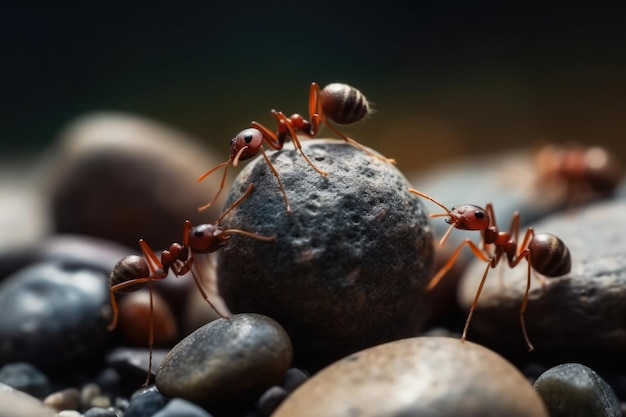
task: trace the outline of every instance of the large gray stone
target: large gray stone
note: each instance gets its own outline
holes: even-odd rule
[[[219,291],[232,312],[253,311],[273,317],[285,327],[294,342],[296,362],[311,370],[360,349],[391,340],[416,334],[425,318],[422,289],[428,280],[433,256],[432,232],[420,200],[407,192],[410,184],[395,166],[385,163],[341,141],[320,139],[302,142],[304,151],[320,169],[328,172],[327,179],[314,171],[292,147],[269,155],[284,184],[293,212],[288,215],[276,180],[262,158],[248,164],[235,180],[227,204],[242,195],[250,183],[255,183],[255,190],[245,202],[222,222],[223,227],[247,230],[266,236],[276,236],[276,242],[268,243],[235,235],[218,254]]]

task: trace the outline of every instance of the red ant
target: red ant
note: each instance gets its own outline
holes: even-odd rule
[[[218,165],[198,178],[198,182],[203,180],[218,169],[225,167],[219,189],[212,201],[198,209],[201,211],[207,209],[216,201],[224,187],[228,166],[236,167],[239,161],[254,157],[260,151],[270,169],[277,180],[286,205],[287,213],[291,211],[285,189],[275,168],[267,156],[263,147],[263,142],[275,150],[282,150],[287,137],[291,139],[295,147],[301,154],[307,163],[321,176],[327,177],[327,173],[319,169],[306,155],[303,151],[297,133],[301,132],[310,138],[316,137],[319,132],[321,125],[325,125],[336,134],[354,147],[387,163],[395,163],[395,160],[382,157],[337,130],[328,123],[328,119],[337,124],[348,125],[359,121],[372,113],[368,102],[364,95],[357,89],[349,85],[341,83],[332,83],[322,89],[314,82],[310,85],[308,105],[309,121],[305,120],[300,114],[294,114],[288,117],[284,113],[271,110],[271,114],[276,121],[277,129],[275,133],[268,128],[254,121],[251,122],[250,127],[239,132],[230,142],[230,155],[227,161]]]
[[[151,282],[166,279],[170,270],[177,277],[190,272],[199,291],[204,299],[219,316],[228,320],[228,315],[221,314],[209,300],[207,294],[202,287],[194,262],[194,256],[215,252],[225,245],[229,238],[236,234],[245,236],[265,242],[274,242],[276,237],[265,237],[241,230],[235,229],[224,229],[218,224],[225,216],[244,201],[250,195],[254,188],[254,184],[250,184],[246,192],[225,211],[214,224],[203,224],[194,227],[188,219],[184,224],[183,244],[172,243],[168,250],[164,250],[159,259],[154,252],[144,240],[140,239],[139,244],[144,257],[134,255],[123,258],[116,264],[110,276],[110,294],[112,310],[112,320],[107,329],[111,332],[117,325],[119,311],[115,297],[116,292],[130,292],[138,290],[146,284],[150,285],[150,313],[149,346],[150,351],[148,371],[148,375],[144,387],[149,383],[152,365],[152,351],[154,340],[153,306]]]
[[[432,290],[452,267],[464,246],[468,246],[476,258],[488,263],[481,280],[466,321],[461,338],[464,342],[467,335],[468,328],[490,268],[495,268],[504,255],[510,268],[514,268],[525,258],[528,263],[528,271],[526,288],[520,311],[520,320],[524,338],[530,352],[535,349],[529,339],[524,318],[528,300],[530,285],[531,267],[538,273],[548,277],[557,277],[568,273],[571,268],[571,258],[569,250],[562,240],[555,236],[547,233],[535,234],[533,228],[528,228],[520,245],[517,244],[520,228],[520,215],[518,211],[513,214],[511,225],[508,232],[499,231],[497,227],[492,203],[487,204],[486,209],[470,204],[463,204],[449,209],[431,197],[414,189],[408,189],[413,194],[429,200],[444,209],[447,213],[431,214],[430,218],[441,217],[448,217],[445,221],[451,225],[440,241],[440,245],[444,244],[452,229],[481,231],[482,249],[468,238],[459,244],[446,263],[436,274],[427,285],[426,291]],[[545,280],[541,279],[542,285]]]
[[[587,147],[570,143],[569,145],[544,145],[536,152],[536,162],[539,181],[543,184],[553,184],[562,188],[570,203],[581,203],[597,198],[611,197],[624,174],[624,168],[614,155],[602,147],[596,146]]]

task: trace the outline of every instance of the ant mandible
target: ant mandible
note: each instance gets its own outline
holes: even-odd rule
[[[535,350],[528,336],[524,316],[527,306],[531,281],[531,268],[538,273],[547,277],[557,277],[569,273],[571,269],[571,258],[569,250],[562,240],[555,235],[544,233],[536,234],[533,228],[528,228],[520,246],[518,240],[520,228],[520,212],[514,212],[509,232],[500,231],[497,227],[492,203],[487,204],[486,209],[470,204],[463,204],[449,209],[433,198],[415,189],[409,189],[410,193],[429,200],[444,209],[445,213],[430,214],[430,218],[447,217],[446,222],[451,225],[441,239],[438,245],[443,245],[453,229],[481,231],[482,248],[468,238],[460,243],[444,266],[435,274],[426,287],[426,291],[432,290],[452,267],[464,246],[468,246],[476,258],[487,263],[486,267],[467,317],[461,338],[464,342],[466,338],[469,326],[490,268],[495,268],[505,255],[510,268],[514,268],[525,258],[528,263],[528,270],[526,288],[519,314],[524,339],[530,351]],[[543,285],[544,280],[540,279]]]
[[[144,240],[140,238],[139,243],[143,256],[132,255],[121,259],[115,266],[110,276],[110,295],[112,310],[112,320],[107,328],[110,332],[117,326],[119,311],[115,296],[119,292],[133,292],[148,284],[150,293],[149,356],[148,374],[144,387],[149,383],[152,365],[152,353],[154,341],[152,282],[165,279],[170,269],[175,276],[181,276],[190,272],[197,287],[203,298],[220,317],[228,319],[228,316],[219,312],[209,299],[207,294],[203,288],[194,264],[194,256],[215,252],[225,245],[232,235],[242,235],[265,242],[275,242],[275,236],[267,237],[237,229],[223,229],[219,224],[224,217],[243,202],[250,195],[254,188],[254,184],[250,184],[246,192],[236,201],[212,224],[203,224],[194,227],[189,220],[185,221],[183,236],[183,244],[172,243],[168,250],[164,250],[159,259],[154,252]]]
[[[395,163],[395,160],[383,157],[343,134],[328,123],[328,119],[336,124],[347,125],[360,121],[372,113],[366,97],[357,89],[347,84],[339,83],[333,83],[326,86],[322,89],[314,82],[310,85],[308,105],[309,120],[304,119],[302,115],[296,113],[288,117],[283,113],[271,109],[271,114],[277,124],[276,133],[256,121],[252,121],[250,127],[239,132],[230,142],[230,155],[227,161],[218,165],[200,176],[198,182],[203,180],[218,169],[224,168],[219,190],[211,202],[199,208],[200,211],[207,209],[216,201],[224,187],[228,166],[236,167],[239,161],[254,157],[260,152],[271,171],[276,178],[285,202],[287,213],[292,211],[282,182],[277,171],[267,156],[263,146],[264,142],[273,150],[281,150],[288,137],[308,164],[321,176],[327,177],[327,173],[319,169],[307,156],[302,149],[297,133],[300,132],[310,138],[316,137],[323,124],[341,138],[354,147],[376,158],[388,163]]]

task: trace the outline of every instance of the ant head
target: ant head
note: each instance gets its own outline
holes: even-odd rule
[[[445,221],[460,230],[486,230],[490,225],[491,220],[488,211],[480,207],[469,204],[464,204],[453,207],[448,214],[450,218]]]
[[[262,132],[255,128],[247,128],[238,133],[231,141],[230,146],[230,159],[236,167],[238,160],[246,160],[256,155],[261,147],[264,139]]]
[[[215,252],[223,245],[227,237],[223,235],[223,230],[219,225],[213,224],[201,224],[190,229],[188,237],[188,243],[190,250],[194,253],[201,254]]]

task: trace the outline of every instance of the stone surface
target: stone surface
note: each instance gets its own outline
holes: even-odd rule
[[[492,417],[509,416],[548,417],[547,412],[540,398],[520,372],[511,364],[495,353],[479,345],[469,342],[462,343],[458,339],[435,337],[418,337],[400,340],[373,347],[356,353],[338,361],[314,375],[283,402],[272,416],[277,417],[339,416],[380,417],[405,416],[454,417]]]
[[[539,376],[534,385],[535,390],[539,393],[549,411],[551,417],[621,417],[622,413],[619,399],[613,390],[597,373],[587,366],[576,363],[568,363],[559,365],[549,369]]]
[[[0,363],[25,362],[41,367],[58,366],[87,358],[103,351],[110,336],[105,327],[110,319],[110,309],[108,291],[108,277],[106,273],[80,264],[47,261],[20,270],[0,284],[0,303],[2,310],[0,317]]]
[[[176,398],[171,400],[160,410],[151,417],[213,417],[207,411],[196,405],[180,398]]]
[[[35,416],[40,417],[56,417],[56,410],[44,405],[43,402],[38,399],[4,384],[0,383],[0,417],[31,417]]]
[[[262,158],[252,161],[242,170],[231,189],[227,205],[242,195],[250,183],[255,183],[255,190],[248,199],[222,221],[223,227],[247,230],[266,236],[276,236],[276,243],[267,243],[236,235],[218,253],[218,282],[220,293],[232,312],[258,312],[274,318],[285,327],[294,343],[297,363],[310,370],[323,366],[344,355],[379,343],[416,334],[423,320],[422,289],[428,279],[433,253],[431,228],[419,199],[408,193],[409,183],[396,168],[358,150],[342,141],[316,139],[302,142],[304,151],[319,168],[328,172],[326,179],[310,167],[299,153],[290,148],[268,155],[284,184],[293,212],[288,215],[276,180]]]
[[[266,389],[281,382],[291,365],[293,353],[291,343],[285,330],[273,319],[257,314],[237,314],[228,319],[218,319],[198,329],[171,349],[159,367],[156,374],[156,385],[162,394],[170,398],[182,398],[202,406],[221,406],[227,403],[252,401]]]
[[[548,278],[544,287],[531,274],[531,287],[528,307],[525,316],[529,337],[535,348],[534,356],[555,355],[562,361],[566,359],[571,361],[584,356],[592,360],[604,360],[609,355],[613,354],[620,358],[626,348],[626,334],[623,330],[623,318],[626,313],[626,236],[623,232],[626,228],[626,200],[620,199],[600,203],[554,215],[533,225],[536,232],[554,234],[560,237],[570,250],[572,262],[571,272],[561,277]],[[468,336],[499,350],[504,349],[511,352],[522,352],[526,350],[520,328],[519,313],[527,279],[527,261],[522,261],[517,268],[511,269],[505,263],[489,273],[470,327]],[[459,288],[459,302],[464,309],[469,309],[485,267],[485,263],[477,261],[468,268]]]
[[[211,177],[199,185],[196,180],[200,175],[220,162],[194,138],[155,121],[124,113],[94,113],[85,115],[69,123],[52,146],[43,164],[48,171],[44,189],[50,200],[53,229],[60,233],[82,234],[99,237],[135,247],[139,238],[143,238],[156,250],[166,249],[171,243],[182,239],[184,221],[188,219],[197,224],[212,221],[220,215],[217,208],[200,213],[196,209],[209,201],[217,190],[218,177]]]

